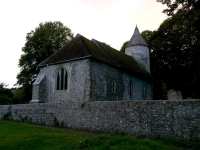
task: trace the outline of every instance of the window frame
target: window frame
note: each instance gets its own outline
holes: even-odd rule
[[[111,81],[111,88],[113,93],[117,92],[116,91],[116,83],[113,79],[113,81]]]
[[[129,88],[128,89],[129,97],[132,98],[133,96],[133,83],[131,79],[129,82],[129,87],[128,85]]]
[[[56,70],[55,79],[55,90],[60,91],[67,90],[68,88],[68,74],[67,70],[63,67],[59,67],[57,71]]]
[[[142,88],[142,96],[143,100],[146,100],[147,96],[146,91],[146,85],[143,85]]]

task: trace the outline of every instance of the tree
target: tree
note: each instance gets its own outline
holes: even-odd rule
[[[171,17],[165,20],[160,26],[157,31],[143,31],[141,34],[147,43],[151,51],[150,56],[151,54],[151,73],[155,80],[154,85],[154,99],[167,99],[166,94],[169,89],[181,90],[184,98],[191,97],[195,98],[199,98],[200,94],[197,88],[200,83],[200,60],[198,56],[200,55],[200,43],[198,39],[200,39],[198,27],[195,23],[199,21],[194,17],[197,12],[191,11],[184,14],[182,12],[178,12]]]
[[[155,80],[154,87],[154,99],[165,99],[167,90],[172,89],[181,90],[184,98],[191,97],[195,98],[199,98],[200,94],[197,87],[199,86],[200,82],[200,61],[199,57],[200,53],[200,15],[200,1],[194,0],[189,1],[187,0],[173,0],[175,1],[167,0],[157,0],[157,1],[167,5],[169,7],[162,12],[166,13],[170,17],[164,21],[156,31],[143,31],[141,34],[147,43],[151,51],[151,73]],[[122,47],[122,52],[126,48],[126,42]]]
[[[13,94],[11,90],[6,87],[9,86],[4,83],[0,83],[0,105],[3,105],[12,104],[13,98]]]
[[[29,87],[24,86],[24,87],[15,88],[15,91],[13,97],[13,104],[14,104],[28,103],[30,101],[26,101],[26,100],[29,95],[27,95],[27,91],[30,91],[31,93],[32,87],[31,86]],[[31,89],[28,89],[29,88]]]
[[[23,86],[24,89],[23,89],[25,93],[24,98],[25,101],[29,101],[31,99],[32,85],[32,84],[36,77],[39,71],[37,68],[38,65],[57,50],[59,49],[73,38],[73,34],[69,28],[65,26],[60,22],[47,22],[43,23],[40,23],[38,27],[33,31],[33,30],[29,33],[27,33],[26,40],[26,42],[22,50],[24,53],[19,60],[20,73],[17,76],[17,84]]]
[[[200,44],[199,39],[200,39],[198,26],[196,25],[199,20],[195,18],[196,12],[191,10],[192,11],[185,11],[179,10],[169,18],[162,23],[157,31],[154,31],[151,37],[150,42],[150,47],[152,51],[151,56],[152,75],[168,90],[172,88],[176,90],[181,90],[184,98],[191,97],[199,99],[200,95],[196,87],[200,84],[200,68],[198,64],[200,63],[199,57],[200,53],[199,48],[200,50]]]
[[[166,13],[170,17],[162,23],[157,31],[154,31],[152,37],[151,35],[150,47],[152,51],[151,56],[152,73],[155,78],[167,89],[173,88],[177,90],[181,90],[184,98],[188,97],[199,98],[200,94],[196,88],[200,83],[200,67],[199,65],[200,61],[198,56],[200,55],[200,25],[200,1],[194,0],[181,0],[183,1],[177,0],[172,1],[170,0],[157,0],[157,1],[167,5],[169,7],[162,12]]]
[[[125,49],[129,41],[125,41],[127,42],[124,42],[120,50],[121,52],[125,53]]]
[[[148,44],[149,44],[151,37],[153,33],[153,32],[149,30],[144,30],[146,31],[142,31],[141,34],[141,35],[146,42]]]
[[[157,0],[157,2],[161,2],[162,4],[166,4],[168,8],[163,11],[165,13],[169,16],[173,16],[175,13],[179,11],[180,13],[180,11],[185,13],[186,11],[186,13],[190,11],[194,11],[192,10],[196,11],[199,10],[200,6],[200,1],[196,0],[172,0],[174,1],[170,0]]]

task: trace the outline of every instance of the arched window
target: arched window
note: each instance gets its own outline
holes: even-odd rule
[[[111,87],[112,85],[112,92],[115,93],[116,88],[116,84],[115,81],[110,82],[112,83]]]
[[[65,69],[61,68],[60,68],[57,73],[56,76],[56,90],[66,90],[67,88],[68,78],[67,71]]]
[[[147,86],[143,85],[142,90],[142,96],[145,101],[146,98],[146,87]]]
[[[132,94],[133,88],[133,84],[131,80],[129,82],[129,96],[132,97],[132,96],[133,92]]]

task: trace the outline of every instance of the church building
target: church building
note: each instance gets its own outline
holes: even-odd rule
[[[29,102],[75,102],[98,101],[134,100],[152,100],[152,85],[153,79],[150,73],[150,60],[149,49],[146,43],[142,37],[137,27],[136,26],[134,33],[126,47],[125,53],[119,51],[101,42],[94,39],[90,40],[79,34],[76,35],[76,37],[41,63],[39,65],[40,71],[33,85],[32,100]]]

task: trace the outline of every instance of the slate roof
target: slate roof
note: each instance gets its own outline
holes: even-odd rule
[[[144,68],[140,67],[136,61],[130,56],[123,53],[105,44],[94,39],[90,40],[78,34],[78,35],[62,48],[53,54],[44,61],[38,65],[41,67],[44,66],[48,64],[49,65],[56,64],[64,62],[76,60],[86,58],[93,58],[113,66],[118,68],[130,74],[139,78],[141,78],[147,81],[152,81],[152,77]]]
[[[140,33],[138,27],[137,29],[137,25],[136,27],[132,37],[131,38],[129,42],[126,47],[126,48],[132,46],[139,45],[148,46],[144,39],[142,37]]]

